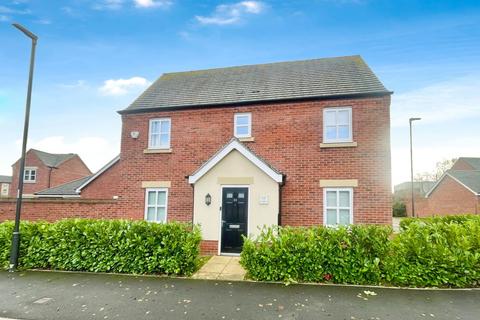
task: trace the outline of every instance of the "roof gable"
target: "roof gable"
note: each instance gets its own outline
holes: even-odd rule
[[[428,198],[433,192],[440,184],[446,176],[448,176],[461,185],[476,195],[480,195],[480,170],[447,170],[426,195]]]
[[[34,149],[30,149],[29,152],[33,152],[44,165],[48,167],[57,167],[64,162],[78,155],[73,153],[63,154],[57,154],[49,153],[42,151]]]
[[[190,184],[194,184],[209,171],[218,163],[226,157],[231,151],[236,150],[261,170],[276,182],[281,184],[283,181],[283,175],[277,170],[272,167],[262,159],[245,146],[237,139],[233,138],[229,143],[224,146],[213,156],[191,175],[188,179]]]
[[[312,98],[322,98],[352,95],[385,94],[392,94],[383,85],[360,56],[341,57],[252,65],[183,72],[165,73],[126,109],[122,113],[169,108],[175,108],[217,105]]]

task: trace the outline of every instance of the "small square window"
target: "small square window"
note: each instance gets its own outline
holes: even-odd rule
[[[25,168],[24,173],[24,182],[29,183],[35,183],[36,181],[36,175],[37,177],[36,169],[34,168]]]
[[[349,188],[326,188],[324,192],[324,224],[328,226],[348,225],[353,222],[353,207],[352,203],[353,193],[353,189]]]
[[[343,107],[341,108],[325,108],[323,112],[323,142],[325,143],[352,142],[352,107]]]
[[[236,113],[234,116],[234,136],[238,138],[246,138],[251,137],[251,133],[252,121],[251,113]]]

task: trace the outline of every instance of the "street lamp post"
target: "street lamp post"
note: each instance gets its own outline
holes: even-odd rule
[[[411,199],[412,213],[412,217],[415,217],[415,212],[414,193],[414,189],[413,162],[413,152],[412,133],[412,122],[415,121],[421,120],[421,118],[411,118],[409,119],[410,137],[410,154],[411,174]]]
[[[9,271],[13,272],[17,269],[20,244],[20,216],[22,203],[24,178],[25,161],[26,149],[28,134],[30,111],[32,86],[36,45],[37,43],[38,37],[22,26],[15,23],[13,26],[23,32],[26,36],[30,38],[32,42],[28,86],[27,92],[26,107],[24,125],[22,151],[20,162],[16,207],[15,224],[12,237],[12,245],[11,249]]]

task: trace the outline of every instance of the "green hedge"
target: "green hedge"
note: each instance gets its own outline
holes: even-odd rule
[[[400,226],[401,230],[407,229],[410,224],[415,223],[425,224],[440,223],[463,223],[467,221],[476,221],[480,223],[480,215],[449,215],[447,216],[438,216],[419,218],[407,218],[400,220]]]
[[[392,240],[389,255],[385,264],[385,276],[386,282],[396,285],[407,286],[444,286],[455,287],[476,286],[480,285],[480,220],[471,219],[460,223],[451,222],[423,223],[412,223]]]
[[[431,286],[454,287],[478,286],[480,282],[480,220],[471,219],[462,224],[456,223],[412,223],[409,228],[394,237],[389,227],[355,225],[348,228],[326,228],[322,227],[302,228],[285,228],[265,229],[257,239],[245,239],[244,249],[241,255],[241,262],[250,277],[256,280],[292,282],[325,282],[359,284],[379,284],[409,286]]]
[[[250,277],[259,280],[293,282],[291,281],[319,282],[331,280],[336,283],[375,284],[381,282],[382,278],[381,258],[385,256],[388,249],[388,238],[391,233],[391,228],[387,227],[361,226],[353,226],[349,229],[345,228],[336,229],[320,227],[304,228],[293,228],[289,227],[270,229],[264,229],[261,235],[255,240],[245,239],[240,263],[246,268]]]
[[[19,264],[21,268],[34,268],[79,271],[132,273],[136,274],[149,273],[180,274],[189,275],[196,270],[199,256],[200,232],[198,227],[179,223],[172,223],[160,224],[141,221],[119,220],[101,220],[71,219],[53,223],[39,222],[34,223],[22,222],[21,227],[21,250]],[[8,264],[13,222],[0,223],[0,267],[6,268]]]

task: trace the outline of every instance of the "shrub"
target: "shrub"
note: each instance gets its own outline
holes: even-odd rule
[[[386,260],[385,267],[386,281],[394,285],[413,286],[448,286],[453,287],[476,286],[480,285],[480,219],[467,219],[460,223],[461,219],[443,222],[435,219],[408,224],[399,235],[392,240],[390,252]]]
[[[467,221],[476,221],[480,223],[480,216],[476,215],[450,215],[448,216],[438,216],[419,218],[408,218],[400,220],[400,230],[404,230],[408,228],[410,224],[415,223],[425,224],[440,223],[458,223],[462,224]]]
[[[241,262],[251,278],[258,280],[292,282],[320,282],[331,281],[337,283],[366,284],[383,284],[405,286],[467,287],[480,286],[480,218],[476,216],[456,216],[454,217],[439,217],[424,219],[407,219],[408,223],[404,225],[401,232],[393,238],[390,228],[378,226],[364,226],[360,225],[337,229],[320,227],[302,228],[281,227],[266,229],[256,239],[245,239]]]
[[[405,203],[402,202],[397,200],[397,201],[394,202],[392,209],[392,213],[393,217],[406,217],[407,215],[406,211],[406,207]]]
[[[160,224],[143,221],[70,219],[53,223],[39,222],[32,223],[22,222],[21,227],[21,247],[19,265],[23,268],[40,268],[75,271],[110,272],[130,273],[139,274],[145,273],[190,274],[196,270],[199,254],[200,232],[198,227],[179,223],[172,223]],[[7,267],[11,240],[11,232],[13,228],[13,222],[0,223],[0,267]]]
[[[337,229],[320,227],[304,228],[293,228],[289,227],[264,229],[259,237],[255,239],[245,239],[241,259],[241,263],[246,269],[250,277],[257,280],[278,281],[290,282],[295,281],[315,282],[330,281],[337,283],[376,284],[382,282],[382,260],[388,249],[389,237],[392,231],[390,227],[360,226],[352,226],[348,228],[342,227]]]

